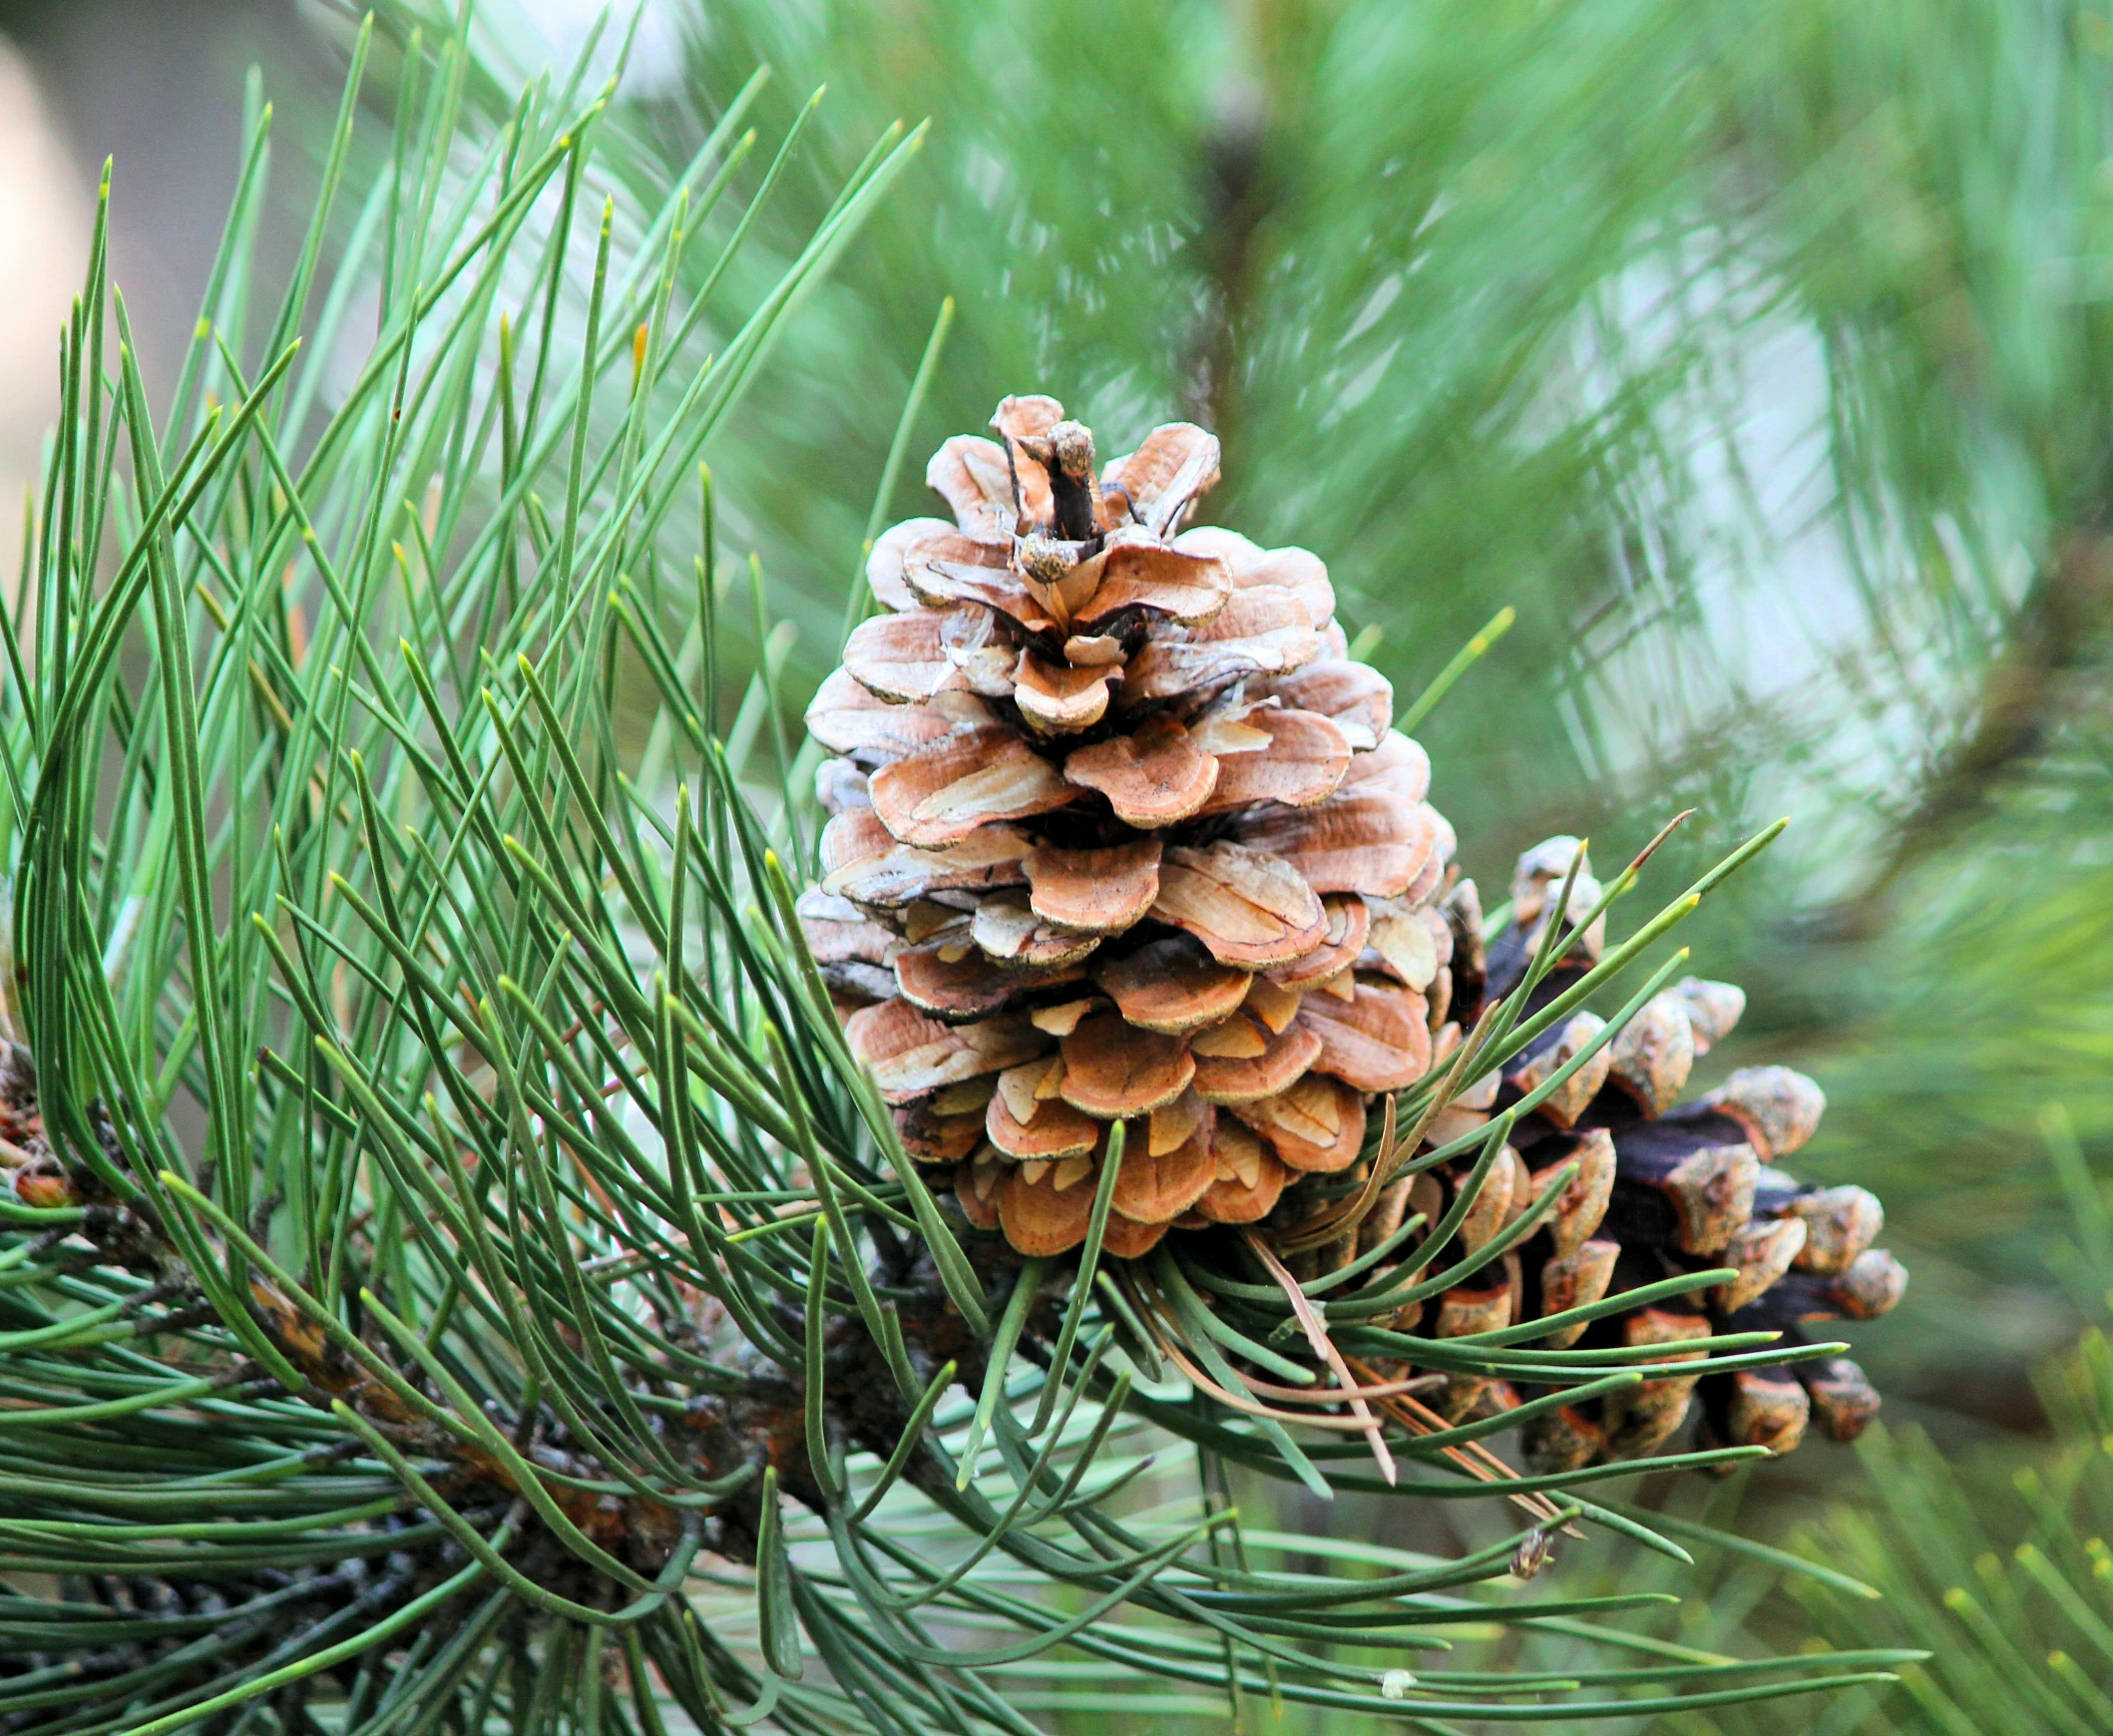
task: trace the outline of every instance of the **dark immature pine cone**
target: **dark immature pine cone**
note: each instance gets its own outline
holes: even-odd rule
[[[1491,1329],[1576,1307],[1689,1272],[1728,1267],[1737,1276],[1712,1288],[1556,1331],[1548,1347],[1677,1345],[1716,1334],[1774,1328],[1797,1344],[1811,1322],[1871,1318],[1891,1310],[1904,1290],[1905,1270],[1874,1242],[1884,1225],[1881,1201],[1861,1186],[1809,1187],[1779,1166],[1815,1134],[1826,1102],[1815,1082],[1783,1066],[1740,1069],[1707,1094],[1681,1102],[1692,1065],[1729,1034],[1745,1009],[1742,990],[1692,977],[1657,995],[1561,1087],[1517,1123],[1463,1232],[1473,1247],[1517,1219],[1565,1162],[1581,1167],[1539,1232],[1440,1302],[1422,1326],[1444,1336]],[[1856,1363],[1837,1358],[1712,1375],[1699,1381],[1704,1439],[1790,1451],[1814,1421],[1834,1440],[1853,1440],[1877,1413],[1879,1398]],[[1539,1471],[1644,1455],[1665,1443],[1687,1419],[1699,1382],[1671,1378],[1650,1382],[1590,1409],[1566,1408],[1540,1416],[1526,1430],[1528,1460]],[[1511,921],[1479,960],[1456,958],[1462,1020],[1515,989],[1536,954],[1579,842],[1561,836],[1525,853],[1513,877]],[[1597,1015],[1580,1011],[1461,1096],[1432,1131],[1434,1144],[1460,1134],[1541,1085],[1605,1029]],[[1603,938],[1594,924],[1534,991],[1531,1006],[1552,1002],[1596,963]],[[1461,1416],[1518,1402],[1500,1383],[1453,1382],[1440,1407]],[[1468,1165],[1455,1164],[1452,1176],[1425,1178],[1414,1209],[1442,1209]],[[1569,920],[1582,921],[1602,892],[1583,864],[1571,891]],[[1453,893],[1454,908],[1474,905],[1472,881]],[[1660,1360],[1685,1360],[1673,1347]]]

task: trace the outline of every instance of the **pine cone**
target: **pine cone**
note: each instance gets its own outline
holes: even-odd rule
[[[1580,1167],[1541,1230],[1497,1265],[1501,1278],[1442,1297],[1434,1328],[1440,1336],[1491,1329],[1576,1307],[1687,1272],[1728,1267],[1738,1276],[1709,1290],[1559,1330],[1548,1346],[1675,1344],[1716,1334],[1777,1328],[1795,1343],[1808,1322],[1883,1315],[1901,1299],[1906,1272],[1875,1242],[1885,1220],[1880,1200],[1860,1186],[1806,1187],[1778,1166],[1815,1134],[1826,1102],[1817,1084],[1786,1067],[1743,1068],[1693,1102],[1679,1101],[1693,1064],[1728,1035],[1745,1009],[1738,987],[1690,978],[1659,994],[1538,1109],[1519,1119],[1463,1232],[1472,1247],[1517,1218],[1572,1158]],[[1836,1440],[1854,1439],[1878,1411],[1878,1397],[1855,1363],[1840,1358],[1713,1375],[1700,1382],[1705,1438],[1789,1452],[1814,1421]],[[1639,1455],[1662,1445],[1688,1418],[1697,1380],[1654,1380],[1588,1412],[1569,1408],[1540,1416],[1527,1430],[1528,1461],[1544,1472]],[[1455,1014],[1472,1023],[1483,1003],[1514,991],[1536,953],[1579,842],[1555,837],[1521,856],[1512,885],[1511,921],[1475,972]],[[1434,1143],[1467,1130],[1540,1085],[1604,1029],[1598,1017],[1581,1011],[1458,1098],[1434,1130]],[[1594,924],[1535,990],[1528,1007],[1552,1002],[1595,964],[1603,940]],[[1455,1382],[1439,1408],[1460,1415],[1506,1400],[1490,1383]],[[1409,1203],[1436,1216],[1467,1171],[1463,1163],[1448,1177],[1419,1178],[1426,1197]],[[1602,892],[1583,865],[1570,893],[1569,920],[1582,921]],[[1454,906],[1474,906],[1472,881],[1454,891]]]
[[[1002,441],[950,438],[926,473],[955,516],[897,524],[875,543],[867,578],[885,612],[859,626],[806,715],[810,732],[838,757],[821,766],[823,882],[799,906],[809,943],[846,1014],[848,1042],[895,1109],[905,1146],[918,1161],[947,1168],[964,1214],[1028,1254],[1056,1255],[1082,1241],[1111,1123],[1128,1124],[1105,1246],[1117,1258],[1144,1254],[1173,1226],[1257,1222],[1300,1175],[1341,1171],[1359,1158],[1373,1095],[1414,1084],[1450,1043],[1443,978],[1453,934],[1438,909],[1453,832],[1427,800],[1428,757],[1392,725],[1391,684],[1348,654],[1324,563],[1303,549],[1265,550],[1223,528],[1181,528],[1219,471],[1219,442],[1192,424],[1168,424],[1096,473],[1092,435],[1049,397],[1007,398],[993,420]]]

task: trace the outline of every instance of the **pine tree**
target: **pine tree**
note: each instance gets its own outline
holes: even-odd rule
[[[689,250],[713,252],[710,282],[743,259],[752,212],[717,211],[743,140],[736,104],[654,205],[597,201],[608,96],[574,73],[496,95],[466,41],[359,32],[313,220],[266,324],[253,225],[268,161],[260,114],[207,306],[170,402],[151,405],[107,260],[110,182],[60,369],[66,396],[5,642],[3,835],[13,874],[13,1046],[0,1082],[0,1730],[535,1730],[1031,1728],[994,1673],[1071,1646],[1076,1680],[1129,1693],[1152,1681],[1414,1719],[1634,1714],[1880,1680],[1896,1653],[1847,1653],[1759,1676],[1585,1625],[1632,1658],[1596,1678],[1402,1666],[1427,1626],[1573,1620],[1627,1605],[1518,1597],[1560,1537],[1617,1534],[1677,1554],[1651,1527],[1592,1499],[1595,1471],[1519,1476],[1480,1443],[1504,1427],[1644,1390],[1828,1354],[1742,1331],[1733,1303],[1795,1238],[1503,1328],[1417,1337],[1405,1309],[1451,1298],[1548,1224],[1581,1222],[1574,1153],[1500,1229],[1484,1196],[1523,1168],[1506,1137],[1600,1061],[1671,1098],[1649,1051],[1622,1063],[1627,1032],[1722,1026],[1727,998],[1652,949],[1770,837],[1764,833],[1618,941],[1599,928],[1645,873],[1641,857],[1591,896],[1581,849],[1529,864],[1458,1037],[1390,1093],[1363,1140],[1336,1085],[1344,1161],[1302,1169],[1303,1238],[1230,1237],[1260,1272],[1163,1244],[1125,1264],[1106,1243],[1120,1161],[1112,1134],[1075,1265],[977,1236],[926,1180],[801,928],[795,878],[812,854],[759,572],[746,578],[754,662],[737,705],[713,477],[698,465],[786,318],[897,181],[918,140],[882,137],[748,317],[696,355],[713,300],[676,301]],[[1383,1578],[1264,1568],[1226,1494],[1229,1468],[1314,1489],[1516,1503],[1525,1527],[1457,1561],[1370,1550]],[[1139,611],[1206,571],[1221,592],[1246,568],[1232,539],[1170,562],[1159,541],[1192,491],[1130,461],[1113,478],[1143,528]],[[1724,1289],[1727,1332],[1547,1350],[1549,1335]],[[1223,724],[1230,743],[1305,709],[1390,777],[1418,769],[1377,719],[1283,704]],[[1053,544],[1101,536],[1068,494],[1073,436],[1053,419],[1016,437],[1050,478]],[[1200,1482],[1179,1507],[1137,1510],[1123,1494],[1169,1437],[1193,1451]],[[1440,935],[1425,921],[1373,947],[1404,1011]],[[1439,857],[1437,821],[1396,792],[1425,854],[1339,896],[1406,897]],[[1515,1411],[1448,1423],[1415,1395],[1445,1389],[1541,1388]],[[1053,715],[1090,701],[1083,656],[1028,678]],[[1366,993],[1349,910],[1295,931],[1346,956],[1353,1010]],[[1701,1107],[1779,1148],[1771,1105],[1732,1089]],[[395,101],[388,151],[370,162],[357,122],[370,78]],[[1482,932],[1464,894],[1448,906],[1455,998]],[[1426,1276],[1351,1284],[1421,1231]],[[1653,1464],[1719,1466],[1767,1454],[1761,1444],[1703,1447]],[[1586,1038],[1575,1016],[1617,977],[1626,1000]],[[1363,1248],[1364,1226],[1404,1177],[1403,1215]],[[1414,1181],[1443,1173],[1450,1203],[1423,1224]],[[379,296],[371,344],[350,325],[361,283]],[[1259,1040],[1283,1011],[1248,971]]]

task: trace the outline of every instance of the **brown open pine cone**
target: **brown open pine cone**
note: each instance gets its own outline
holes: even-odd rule
[[[1110,1123],[1129,1124],[1105,1245],[1118,1258],[1144,1253],[1173,1225],[1257,1222],[1299,1173],[1341,1171],[1359,1158],[1371,1096],[1411,1085],[1431,1068],[1452,934],[1436,909],[1454,836],[1427,800],[1428,757],[1391,725],[1391,684],[1348,654],[1324,563],[1303,549],[1265,550],[1223,528],[1182,528],[1218,472],[1218,441],[1192,424],[1168,424],[1096,472],[1092,435],[1047,396],[1007,398],[993,419],[1002,441],[950,438],[927,470],[955,517],[897,524],[874,545],[867,576],[883,612],[858,628],[806,715],[813,736],[839,756],[821,767],[824,879],[800,903],[809,943],[848,1012],[847,1037],[891,1103],[912,1156],[950,1169],[963,1212],[1028,1254],[1056,1255],[1082,1241]]]

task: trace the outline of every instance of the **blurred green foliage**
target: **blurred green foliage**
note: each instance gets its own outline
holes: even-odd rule
[[[2113,837],[2105,693],[2112,185],[2113,28],[2103,5],[1954,0],[1576,5],[1267,0],[1151,7],[1004,0],[742,0],[674,12],[685,66],[613,115],[639,189],[662,185],[759,61],[777,70],[750,113],[770,139],[826,84],[741,266],[765,285],[888,121],[932,122],[920,163],[786,335],[725,450],[729,534],[759,551],[771,613],[794,624],[787,692],[826,671],[895,416],[944,296],[959,308],[890,516],[923,510],[914,460],[1014,390],[1053,390],[1118,451],[1154,420],[1189,414],[1225,436],[1225,480],[1212,515],[1327,558],[1352,624],[1381,629],[1376,660],[1411,691],[1503,603],[1520,625],[1423,730],[1470,869],[1500,884],[1514,851],[1558,829],[1589,833],[1614,860],[1686,805],[1699,811],[1660,869],[1667,884],[1780,811],[1798,820],[1769,866],[1702,933],[1697,964],[1754,992],[1748,1032],[1713,1067],[1791,1050],[1836,1100],[1808,1170],[1881,1188],[1922,1290],[1872,1343],[1884,1379],[2009,1421],[2030,1415],[2019,1354],[2061,1331],[2031,1289],[2051,1201],[2018,1162],[2036,1105],[2061,1098],[2102,1163],[2112,1134]],[[1935,1358],[1964,1331],[1984,1383],[1937,1382]]]
[[[920,159],[783,335],[713,459],[731,548],[756,551],[768,623],[790,623],[782,723],[830,664],[898,412],[944,297],[958,309],[890,516],[923,510],[916,464],[945,433],[978,428],[1006,391],[1053,390],[1115,451],[1170,414],[1208,421],[1227,442],[1216,518],[1327,558],[1352,624],[1381,630],[1375,659],[1412,692],[1504,603],[1520,623],[1423,730],[1471,870],[1500,884],[1514,851],[1553,831],[1590,832],[1609,867],[1683,806],[1699,811],[1654,871],[1668,885],[1779,811],[1799,824],[1698,939],[1698,967],[1749,985],[1749,1027],[1710,1066],[1789,1056],[1824,1082],[1834,1106],[1802,1170],[1879,1189],[1917,1285],[1865,1359],[1896,1394],[2033,1425],[2024,1351],[2059,1340],[2097,1292],[2049,1278],[2048,1256],[2113,1176],[2113,8],[2083,0],[721,0],[675,8],[681,76],[624,87],[604,152],[647,209],[765,61],[776,73],[747,110],[762,140],[781,139],[827,84],[762,206],[771,145],[745,160],[716,237],[753,208],[757,228],[695,340],[700,359],[765,298],[888,122],[932,123]],[[2055,1642],[2101,1685],[2112,1662],[2017,1544],[2102,1604],[2108,1371],[2097,1339],[2040,1381],[2058,1431],[2033,1468],[1945,1472],[1920,1434],[1898,1429],[1866,1451],[1877,1499],[1831,1519],[1814,1552],[1882,1584],[1893,1600],[1861,1633],[1832,1593],[1809,1613],[1836,1643],[1931,1643],[1942,1655],[1908,1695],[1843,1706],[1823,1729],[2072,1731],[2113,1718],[2044,1656]],[[1746,1558],[1682,1637],[1713,1646],[1768,1624],[1765,1564]],[[2038,1125],[2046,1104],[2064,1104],[2089,1163],[2055,1186]],[[493,60],[533,61],[527,28],[491,14]],[[720,247],[698,245],[680,265],[678,297],[695,294]],[[386,145],[386,96],[366,143]]]

